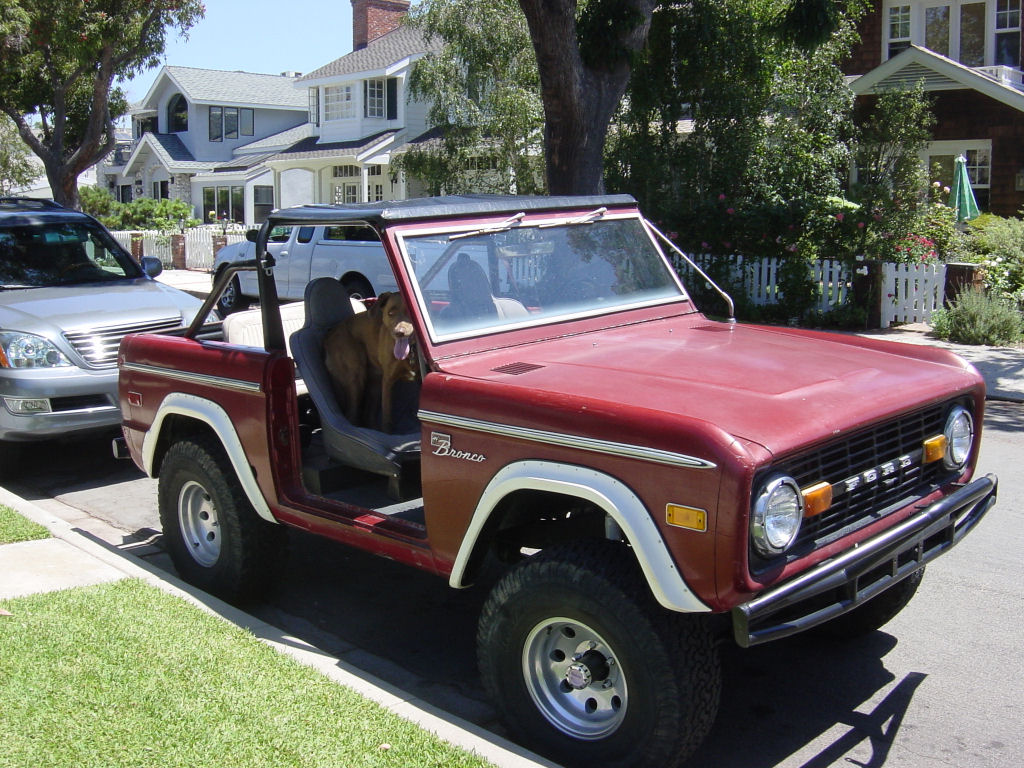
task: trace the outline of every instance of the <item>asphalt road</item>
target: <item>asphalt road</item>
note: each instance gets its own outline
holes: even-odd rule
[[[1024,404],[991,402],[988,407],[980,471],[1000,475],[1000,502],[987,518],[956,550],[932,564],[914,602],[884,629],[852,644],[799,637],[749,650],[723,646],[723,696],[717,724],[689,765],[722,768],[818,768],[830,765],[909,768],[1019,768],[1024,762],[1024,720],[1022,714],[1024,651],[1017,628],[1024,605],[1021,553],[1024,549]],[[455,714],[500,731],[479,684],[474,647],[476,613],[484,597],[482,590],[452,591],[439,579],[293,531],[289,565],[268,601],[248,608],[252,613]],[[136,550],[164,568],[172,567],[159,548],[155,482],[144,478],[130,463],[113,460],[106,440],[26,448],[22,473],[4,481],[8,489],[67,519],[131,546],[139,538],[157,543]]]

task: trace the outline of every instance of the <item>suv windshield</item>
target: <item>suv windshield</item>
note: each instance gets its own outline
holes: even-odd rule
[[[89,221],[39,221],[30,224],[0,225],[0,288],[30,288],[60,286],[142,277],[141,270],[105,231]]]
[[[401,238],[411,274],[415,277],[415,289],[431,326],[432,336],[439,340],[472,335],[509,325],[525,325],[584,316],[685,298],[683,287],[637,217],[531,225],[516,224],[460,233],[411,235]]]

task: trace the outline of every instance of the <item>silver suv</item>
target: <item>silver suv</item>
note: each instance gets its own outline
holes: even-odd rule
[[[153,280],[162,269],[159,259],[143,257],[141,266],[125,251],[100,223],[88,215],[62,207],[53,201],[24,198],[0,198],[0,452],[12,453],[13,443],[112,428],[121,424],[117,396],[117,351],[121,338],[128,333],[181,328],[192,320],[202,303],[194,297]]]

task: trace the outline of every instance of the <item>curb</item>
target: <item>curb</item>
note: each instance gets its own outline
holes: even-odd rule
[[[125,577],[139,579],[167,593],[183,599],[204,611],[247,630],[264,643],[384,707],[405,720],[412,722],[449,743],[474,753],[501,768],[559,768],[558,764],[547,760],[512,742],[453,715],[330,654],[196,588],[129,553],[117,549],[0,486],[0,502],[48,529],[52,535],[122,573]]]

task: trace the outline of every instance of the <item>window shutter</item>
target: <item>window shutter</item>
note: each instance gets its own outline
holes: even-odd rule
[[[363,112],[364,118],[369,116],[368,105],[368,89],[369,81],[366,80],[362,81],[363,89]]]
[[[398,78],[388,78],[386,81],[386,116],[387,120],[394,120],[398,118]]]

